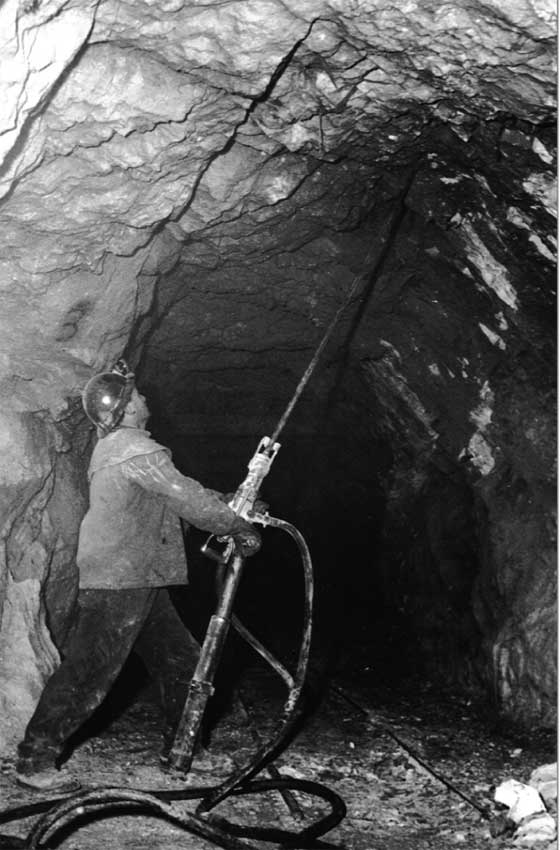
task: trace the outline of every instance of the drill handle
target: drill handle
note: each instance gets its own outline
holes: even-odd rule
[[[280,447],[280,443],[273,443],[269,437],[265,436],[261,440],[254,455],[248,465],[248,474],[229,503],[230,508],[237,514],[247,521],[267,525],[267,514],[252,514],[262,484]],[[224,552],[219,552],[210,545],[214,535],[210,535],[201,549],[202,553],[221,564],[227,563],[233,551],[233,542],[231,537],[217,538],[219,542],[227,542]]]
[[[237,490],[230,504],[231,508],[239,515],[245,519],[251,520],[249,515],[253,509],[263,481],[269,471],[273,461],[280,447],[280,443],[272,443],[271,439],[265,436],[261,440],[254,455],[248,465],[248,474]]]

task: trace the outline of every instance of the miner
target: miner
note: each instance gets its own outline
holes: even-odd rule
[[[78,782],[57,766],[70,738],[101,704],[134,647],[158,683],[165,720],[163,756],[171,745],[201,649],[178,615],[165,588],[187,584],[187,571],[179,517],[198,528],[220,536],[231,536],[244,557],[260,548],[260,537],[252,525],[233,512],[220,494],[181,474],[173,464],[169,450],[154,441],[145,427],[150,414],[145,399],[138,391],[125,361],[119,361],[113,370],[91,377],[83,392],[84,410],[97,429],[98,438],[88,470],[90,504],[80,527],[77,556],[79,587],[76,617],[62,651],[62,662],[48,681],[18,749],[17,782],[37,790],[62,791],[80,787]]]

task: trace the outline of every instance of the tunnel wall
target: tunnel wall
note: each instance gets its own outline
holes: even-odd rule
[[[68,416],[55,422],[45,414],[2,415],[2,485],[1,502],[3,509],[0,521],[2,545],[2,585],[0,597],[0,714],[3,719],[0,737],[0,748],[5,752],[18,741],[40,695],[43,685],[60,662],[59,651],[70,624],[77,588],[75,553],[78,528],[87,503],[83,459],[87,454],[90,432],[76,426],[83,417]]]

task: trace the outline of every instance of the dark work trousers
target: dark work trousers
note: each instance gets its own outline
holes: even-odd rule
[[[148,588],[128,590],[81,590],[78,597],[78,612],[62,652],[62,662],[47,683],[19,747],[19,770],[30,771],[51,767],[60,756],[68,740],[101,704],[133,649],[139,654],[149,672],[158,683],[168,741],[172,737],[182,712],[191,678],[198,660],[200,647],[179,617],[165,589]]]

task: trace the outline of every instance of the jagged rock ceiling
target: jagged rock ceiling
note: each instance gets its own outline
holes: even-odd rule
[[[32,703],[40,682],[57,661],[43,618],[45,576],[66,581],[51,565],[70,563],[79,515],[61,520],[60,504],[73,492],[75,505],[83,502],[79,460],[85,450],[74,401],[86,378],[127,350],[153,400],[158,423],[169,440],[189,434],[259,435],[271,430],[324,329],[357,280],[363,280],[295,421],[297,433],[313,435],[320,424],[344,451],[338,466],[353,470],[344,496],[363,503],[369,486],[386,503],[385,556],[378,569],[407,582],[411,623],[437,593],[433,628],[442,632],[458,617],[460,634],[479,629],[479,644],[466,664],[493,686],[507,712],[524,717],[550,717],[553,686],[553,550],[555,166],[555,5],[548,0],[388,3],[383,0],[235,0],[231,2],[7,0],[0,7],[1,191],[0,392],[5,402],[0,431],[5,452],[0,468],[4,488],[2,592],[16,611],[26,607],[26,633],[14,629],[4,604],[2,657],[24,656],[26,663],[2,668],[14,699]],[[384,445],[384,455],[370,460],[367,446]]]

